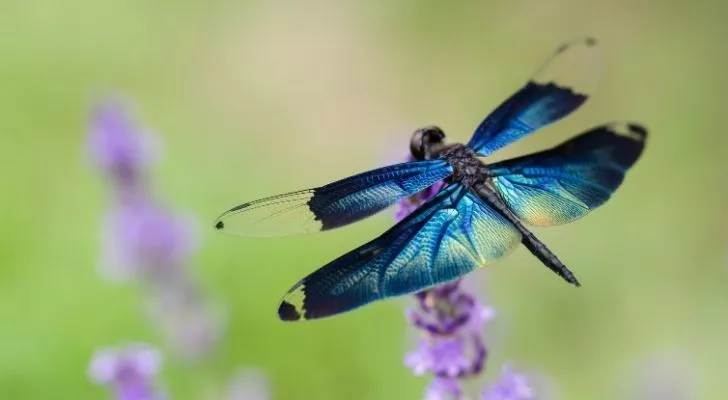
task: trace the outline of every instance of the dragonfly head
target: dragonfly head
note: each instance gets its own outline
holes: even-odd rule
[[[412,136],[410,146],[410,150],[413,157],[417,160],[427,160],[435,158],[439,152],[445,146],[444,142],[445,134],[439,127],[433,126],[429,126],[415,131]]]

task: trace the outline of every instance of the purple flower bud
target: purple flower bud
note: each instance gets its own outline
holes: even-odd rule
[[[157,388],[155,380],[161,366],[161,357],[157,350],[145,344],[133,344],[119,349],[99,349],[94,355],[89,366],[89,376],[94,382],[108,386],[113,391],[115,400],[161,400],[165,398]]]

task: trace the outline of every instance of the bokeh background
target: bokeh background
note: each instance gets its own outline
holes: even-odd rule
[[[419,399],[428,379],[413,377],[401,361],[413,338],[403,316],[406,300],[385,301],[336,318],[301,324],[280,323],[275,308],[283,292],[307,273],[391,226],[391,212],[336,232],[265,240],[216,235],[210,223],[220,212],[240,202],[272,194],[317,185],[403,158],[412,129],[438,123],[453,141],[465,142],[482,117],[521,85],[560,42],[589,34],[600,39],[605,53],[604,75],[597,93],[577,114],[497,154],[499,158],[547,147],[600,122],[628,119],[647,125],[651,136],[645,153],[610,203],[581,221],[535,232],[574,270],[584,285],[579,291],[564,284],[523,249],[475,278],[485,299],[500,312],[489,333],[491,353],[486,380],[497,375],[504,360],[541,377],[556,399],[629,399],[645,381],[684,388],[692,399],[725,399],[725,361],[728,357],[728,234],[726,166],[728,114],[725,110],[727,6],[716,1],[384,1],[353,2],[217,1],[3,1],[0,17],[0,171],[0,399],[97,399],[109,396],[86,376],[87,363],[96,347],[132,340],[164,345],[140,316],[139,287],[108,284],[98,274],[100,221],[109,201],[107,185],[84,157],[88,113],[95,98],[112,89],[135,100],[140,116],[164,144],[164,159],[154,171],[155,190],[177,208],[198,215],[202,247],[193,265],[202,286],[228,307],[229,319],[225,340],[211,358],[193,365],[166,354],[162,380],[174,399],[200,399],[243,364],[265,370],[277,399]]]

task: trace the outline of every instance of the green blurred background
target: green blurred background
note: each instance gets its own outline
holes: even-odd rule
[[[168,355],[162,378],[174,399],[200,399],[241,365],[256,365],[269,375],[277,399],[418,399],[428,379],[414,377],[401,363],[413,337],[403,318],[404,300],[382,302],[336,318],[301,324],[281,324],[274,313],[280,296],[300,277],[391,226],[391,212],[334,233],[264,240],[217,235],[209,224],[220,212],[237,203],[270,194],[317,185],[404,157],[411,130],[429,124],[441,125],[452,141],[464,142],[483,116],[520,86],[560,42],[589,34],[602,40],[605,56],[604,76],[596,96],[576,115],[498,154],[499,158],[547,147],[598,123],[629,118],[649,126],[651,136],[644,155],[610,203],[581,221],[535,232],[574,270],[584,285],[579,291],[565,285],[522,248],[492,269],[476,273],[485,298],[500,312],[489,331],[491,354],[485,380],[495,379],[504,360],[544,378],[557,399],[625,399],[656,366],[666,367],[665,381],[687,386],[696,399],[726,399],[725,360],[728,356],[728,296],[726,191],[728,55],[726,48],[728,6],[716,1],[492,1],[244,2],[4,0],[0,14],[0,167],[2,171],[0,226],[0,399],[100,399],[108,395],[88,380],[85,368],[95,348],[131,340],[160,343],[141,317],[138,290],[132,286],[112,286],[100,279],[97,270],[100,220],[108,201],[106,184],[84,159],[85,128],[92,99],[112,88],[134,98],[147,125],[155,128],[165,145],[165,158],[153,174],[157,191],[176,207],[199,214],[203,246],[195,262],[195,272],[214,297],[226,303],[231,317],[226,338],[218,352],[202,364],[188,365]]]

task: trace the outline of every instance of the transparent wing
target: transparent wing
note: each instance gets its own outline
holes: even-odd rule
[[[520,242],[521,232],[497,212],[469,192],[460,183],[443,188],[437,195],[391,229],[376,239],[344,255],[306,277],[291,289],[284,298],[279,308],[279,318],[287,321],[322,318],[354,309],[376,300],[412,293],[459,278],[479,267],[491,264],[505,255]]]
[[[449,176],[452,172],[450,165],[442,160],[432,160],[402,163],[362,173],[318,188],[299,191],[270,197],[239,205],[221,215],[215,222],[215,227],[226,232],[254,236],[275,236],[318,231],[336,228],[368,217],[406,197],[410,196]]]
[[[628,123],[614,123],[594,128],[552,149],[493,164],[489,167],[494,176],[493,181],[497,191],[512,211],[524,222],[538,226],[549,226],[567,223],[579,218],[606,202],[623,181],[626,172],[638,159],[644,147],[647,134],[646,129],[640,125]]]
[[[468,145],[482,156],[487,156],[499,149],[528,135],[566,116],[581,106],[595,87],[601,71],[601,55],[596,40],[587,38],[562,45],[527,84],[498,107],[480,123]]]

